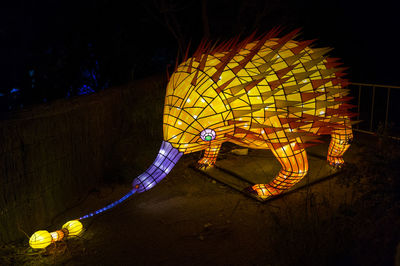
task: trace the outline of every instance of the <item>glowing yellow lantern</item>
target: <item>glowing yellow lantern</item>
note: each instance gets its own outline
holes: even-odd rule
[[[81,222],[77,220],[71,220],[73,221],[69,221],[62,226],[62,229],[64,229],[68,230],[68,236],[77,236],[82,232],[83,228],[83,226]]]
[[[36,232],[30,237],[29,244],[33,249],[41,249],[45,248],[52,243],[52,235],[47,231],[45,230],[41,230]]]
[[[77,220],[73,220],[68,222],[63,225],[62,229],[54,232],[49,233],[49,232],[45,230],[41,230],[36,232],[30,237],[29,244],[33,249],[43,249],[50,245],[51,243],[62,240],[66,237],[71,237],[78,236],[82,232],[83,228],[82,223]]]

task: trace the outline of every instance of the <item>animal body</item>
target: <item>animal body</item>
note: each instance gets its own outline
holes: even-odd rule
[[[166,91],[163,122],[163,135],[164,141],[157,159],[148,170],[137,178],[133,183],[139,192],[151,188],[167,174],[183,154],[204,150],[204,157],[199,160],[199,165],[210,166],[215,164],[221,145],[225,142],[232,142],[238,145],[254,149],[270,149],[282,166],[281,170],[271,182],[264,184],[257,184],[249,189],[262,198],[274,196],[291,187],[304,177],[308,171],[306,148],[319,142],[319,136],[329,134],[331,138],[327,158],[328,163],[334,166],[340,166],[344,163],[343,154],[348,149],[353,138],[350,117],[354,115],[348,109],[354,107],[346,102],[349,100],[346,80],[342,78],[344,74],[338,59],[326,57],[331,48],[311,48],[312,41],[294,41],[300,31],[296,30],[278,39],[276,29],[271,32],[258,38],[253,35],[239,42],[237,38],[213,47],[209,43],[203,42],[191,58],[185,58],[171,76]]]

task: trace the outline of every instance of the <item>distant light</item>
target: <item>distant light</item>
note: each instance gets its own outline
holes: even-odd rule
[[[94,93],[96,91],[91,87],[89,86],[84,84],[83,86],[82,84],[82,87],[78,89],[77,95],[82,95]]]
[[[19,91],[19,89],[18,88],[14,88],[12,89],[11,89],[10,93],[15,93]]]

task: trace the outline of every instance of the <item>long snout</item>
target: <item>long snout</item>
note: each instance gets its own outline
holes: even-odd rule
[[[139,193],[150,189],[162,180],[172,169],[183,154],[177,149],[172,147],[172,146],[169,142],[163,141],[161,147],[155,160],[147,170],[136,178],[132,183],[134,188],[136,188]]]
[[[133,182],[133,189],[128,193],[118,200],[100,209],[85,215],[76,220],[82,220],[101,213],[116,206],[137,192],[142,192],[150,189],[162,180],[172,169],[183,154],[177,149],[173,148],[170,143],[163,141],[157,157],[150,167],[142,174],[137,177]],[[65,231],[58,231],[50,233],[44,230],[40,230],[32,235],[29,242],[32,248],[37,249],[41,249],[45,248],[53,242],[62,240],[64,237]],[[67,234],[72,235],[71,232],[76,232],[68,228]],[[79,222],[75,220],[67,223],[68,224],[73,222],[75,223]],[[81,228],[79,230],[83,229],[80,223]],[[62,236],[60,237],[61,232]]]

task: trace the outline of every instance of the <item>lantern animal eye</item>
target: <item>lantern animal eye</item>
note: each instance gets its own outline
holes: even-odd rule
[[[203,130],[200,134],[201,139],[204,141],[210,141],[215,139],[216,135],[215,131],[211,129],[207,129]]]

